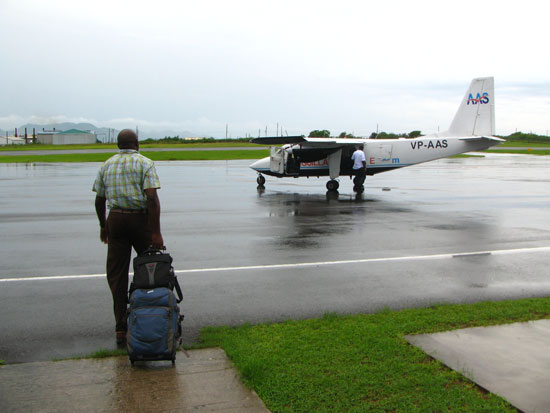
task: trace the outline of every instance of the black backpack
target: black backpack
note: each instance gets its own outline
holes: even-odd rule
[[[172,266],[172,258],[170,254],[157,249],[150,248],[137,256],[133,261],[134,273],[132,282],[130,286],[129,297],[135,289],[149,289],[163,287],[170,289],[172,292],[175,288],[178,296],[177,303],[181,302],[183,297],[182,292]]]

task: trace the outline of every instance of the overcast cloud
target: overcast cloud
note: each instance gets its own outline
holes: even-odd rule
[[[0,128],[10,129],[27,122],[90,122],[98,126],[119,128],[140,126],[140,130],[187,130],[206,136],[224,137],[227,123],[232,137],[265,133],[275,135],[277,122],[289,134],[306,134],[313,129],[328,129],[335,135],[343,131],[366,136],[377,129],[394,132],[417,130],[430,133],[447,128],[472,77],[495,76],[497,134],[508,134],[517,130],[546,134],[550,128],[550,81],[546,3],[541,1],[395,1],[374,2],[354,1],[208,1],[0,0],[0,42],[2,93],[0,103]]]

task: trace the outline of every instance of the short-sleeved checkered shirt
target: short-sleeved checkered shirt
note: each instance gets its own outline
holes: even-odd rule
[[[154,166],[153,161],[133,150],[123,149],[117,154],[108,159],[102,166],[99,171],[92,189],[98,196],[106,198],[109,209],[115,208],[126,209],[147,209],[147,199],[145,193],[145,189],[154,188],[160,188],[160,182]]]

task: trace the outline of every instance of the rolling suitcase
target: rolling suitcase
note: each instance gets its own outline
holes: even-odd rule
[[[129,293],[129,300],[130,304],[128,316],[127,347],[129,357],[132,364],[136,361],[170,360],[175,364],[176,351],[181,344],[181,323],[183,319],[178,304],[182,299],[182,292],[171,264],[172,260],[170,255],[158,250],[150,249],[134,258],[134,274]],[[174,293],[175,288],[177,293],[177,299]]]
[[[164,287],[150,289],[137,289],[132,292],[130,300],[130,308],[128,320],[127,347],[129,358],[132,364],[136,361],[169,360],[175,363],[177,349],[180,345],[181,335],[181,323],[182,317],[173,292],[169,289]]]

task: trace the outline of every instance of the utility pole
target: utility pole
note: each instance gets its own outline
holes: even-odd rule
[[[228,137],[228,124],[226,124],[226,129],[225,138],[227,141]]]

